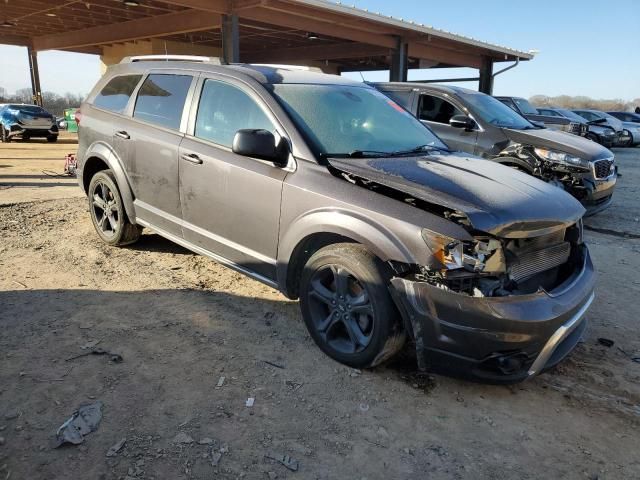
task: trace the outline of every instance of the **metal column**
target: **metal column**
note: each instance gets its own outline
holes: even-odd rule
[[[479,91],[488,95],[492,95],[493,89],[493,60],[489,57],[483,57],[479,76]]]
[[[240,63],[239,40],[239,27],[238,16],[234,14],[229,15],[222,15],[222,50],[223,58],[226,63]]]
[[[393,82],[406,82],[408,73],[408,44],[400,38],[398,38],[397,46],[392,55],[389,76],[389,80]]]
[[[37,52],[32,49],[31,47],[27,47],[31,81],[32,93],[32,100],[34,104],[41,106],[43,105],[42,98],[38,65],[37,56]]]

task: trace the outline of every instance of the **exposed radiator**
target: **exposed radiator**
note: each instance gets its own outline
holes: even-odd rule
[[[517,282],[533,275],[537,274],[566,263],[569,257],[571,247],[569,242],[563,242],[553,246],[521,254],[516,257],[518,258],[509,264],[509,277],[513,280]]]

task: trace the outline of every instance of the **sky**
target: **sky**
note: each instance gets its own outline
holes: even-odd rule
[[[448,2],[437,0],[348,0],[344,2],[358,7],[450,31],[523,51],[539,50],[535,59],[496,77],[493,94],[529,97],[538,94],[553,96],[564,94],[630,100],[640,97],[640,0],[619,0],[612,2],[597,0],[536,0],[532,1],[486,0],[459,0]],[[100,77],[99,57],[92,55],[50,51],[38,54],[42,89],[62,94],[68,92],[87,94]],[[10,92],[30,86],[26,48],[0,45],[0,86]],[[410,70],[409,79],[430,79],[477,76],[477,70],[467,69]],[[365,72],[365,80],[387,80],[387,72]],[[495,65],[494,72],[509,64],[504,63]],[[466,84],[473,89],[478,84]],[[360,74],[349,75],[360,79]]]

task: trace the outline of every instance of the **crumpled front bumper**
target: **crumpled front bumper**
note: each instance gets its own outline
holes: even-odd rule
[[[425,282],[396,277],[392,279],[392,293],[413,333],[416,344],[419,367],[475,379],[500,383],[521,381],[557,364],[576,346],[586,326],[585,314],[594,297],[595,272],[586,246],[581,246],[582,267],[551,292],[540,290],[533,294],[503,297],[474,297],[442,289]]]

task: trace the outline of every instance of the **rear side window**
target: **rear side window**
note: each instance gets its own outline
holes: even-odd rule
[[[439,123],[448,124],[452,116],[462,114],[462,112],[449,102],[445,100],[435,96],[424,94],[420,96],[419,111],[419,119]]]
[[[123,112],[135,88],[141,79],[142,75],[125,75],[112,78],[94,99],[93,104],[97,107],[118,113]]]
[[[192,80],[192,76],[184,75],[160,74],[150,74],[139,89],[133,116],[141,120],[171,129],[178,129],[180,124],[187,94]]]
[[[230,148],[236,132],[241,129],[265,129],[275,134],[276,130],[267,116],[257,103],[246,93],[234,86],[218,81],[206,80],[202,92],[199,104],[195,128],[195,136]]]

